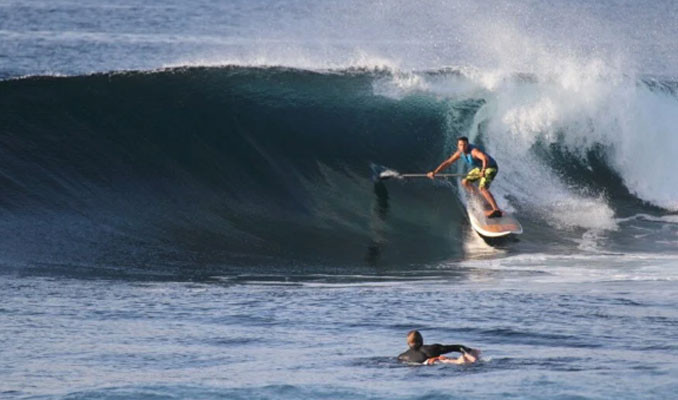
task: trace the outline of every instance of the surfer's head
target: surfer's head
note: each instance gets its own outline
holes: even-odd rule
[[[457,146],[459,151],[466,153],[466,150],[469,144],[468,138],[464,136],[462,136],[457,139]]]
[[[408,333],[407,337],[407,341],[409,348],[413,349],[417,349],[423,345],[423,338],[421,334],[417,330],[413,330]]]

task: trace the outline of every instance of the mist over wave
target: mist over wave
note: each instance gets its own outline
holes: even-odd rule
[[[244,1],[215,2],[203,0],[186,3],[127,0],[109,6],[96,0],[86,0],[76,4],[69,0],[37,1],[0,4],[0,12],[7,16],[0,29],[0,77],[55,73],[71,75],[118,70],[145,70],[178,65],[236,65],[251,66],[274,65],[305,69],[343,69],[362,66],[376,66],[410,70],[439,69],[446,66],[467,67],[525,73],[541,73],[564,60],[576,60],[580,66],[596,59],[625,73],[675,77],[678,72],[678,22],[678,9],[672,0],[620,2],[559,1],[541,2],[514,0],[505,2],[487,1],[445,1],[441,0],[370,2],[351,0],[334,3],[320,3],[303,0]]]

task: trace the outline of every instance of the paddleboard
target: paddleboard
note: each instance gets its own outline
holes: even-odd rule
[[[480,193],[475,191],[472,193],[466,193],[466,207],[470,223],[474,230],[480,235],[487,238],[497,238],[512,235],[522,234],[523,228],[516,218],[510,212],[503,212],[502,217],[489,218],[485,216],[485,211],[491,210],[491,207]]]

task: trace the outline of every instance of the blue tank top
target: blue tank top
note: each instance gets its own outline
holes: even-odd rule
[[[482,161],[479,159],[473,157],[471,153],[473,149],[477,149],[482,151],[482,149],[476,146],[469,144],[468,147],[468,153],[461,152],[461,158],[468,164],[473,167],[482,168]],[[495,160],[488,154],[483,151],[488,158],[488,162],[487,167],[490,168],[497,168],[497,164]]]

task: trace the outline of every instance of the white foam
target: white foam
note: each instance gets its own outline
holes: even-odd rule
[[[546,163],[535,156],[532,149],[535,145],[559,144],[586,163],[587,151],[603,148],[605,160],[619,175],[629,190],[641,199],[670,210],[678,210],[678,177],[671,168],[674,155],[678,153],[678,136],[672,133],[678,125],[678,99],[669,93],[653,91],[637,79],[598,59],[587,60],[565,59],[552,55],[553,66],[548,64],[549,58],[544,55],[532,75],[510,75],[507,71],[468,69],[464,70],[465,75],[485,92],[483,96],[487,103],[478,113],[468,136],[474,139],[482,134],[488,152],[500,161],[502,172],[494,187],[501,196],[519,198],[522,203],[536,206],[535,211],[551,214],[553,209],[560,210],[556,217],[561,226],[577,226],[589,229],[616,229],[614,214],[604,197],[587,195],[576,183],[565,182]],[[473,92],[464,87],[456,95]],[[476,128],[481,124],[485,126],[481,133]]]
[[[563,255],[539,254],[527,254],[491,260],[470,260],[462,262],[462,266],[475,269],[482,269],[499,270],[509,274],[513,272],[522,272],[513,278],[508,277],[503,279],[513,279],[523,282],[529,281],[543,283],[601,282],[618,281],[678,281],[678,257],[674,255],[659,255],[651,253],[619,254],[593,254],[586,252]]]
[[[469,227],[467,233],[466,237],[463,243],[465,258],[470,259],[491,259],[505,254],[506,250],[488,245],[480,236]]]
[[[678,99],[667,94],[654,92],[632,79],[625,79],[615,82],[607,79],[593,80],[584,68],[581,81],[590,81],[586,86],[570,85],[571,77],[564,77],[560,82],[541,81],[537,84],[503,87],[495,91],[495,114],[491,116],[488,141],[500,151],[505,149],[504,155],[523,155],[537,142],[548,144],[560,142],[569,150],[583,159],[588,151],[600,145],[604,148],[607,161],[620,176],[629,190],[641,199],[670,210],[678,210],[678,175],[674,174],[671,167],[674,155],[678,153],[678,136],[672,133],[678,123]],[[503,145],[511,140],[512,146]]]
[[[638,220],[638,219],[650,221],[667,223],[672,224],[678,224],[678,215],[674,215],[654,216],[647,214],[641,213],[630,217],[622,218],[617,219],[617,222],[621,223],[634,220]]]

